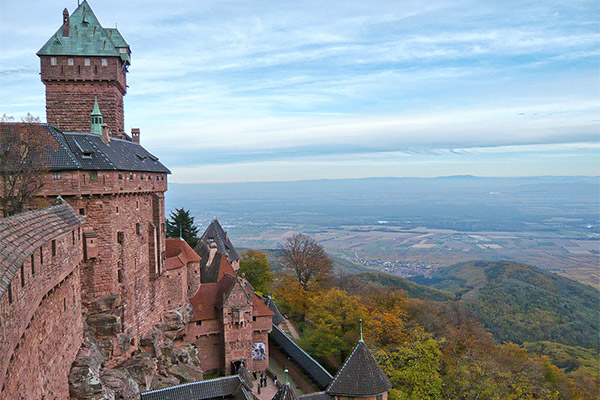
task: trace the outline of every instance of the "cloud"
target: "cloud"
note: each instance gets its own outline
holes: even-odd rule
[[[117,25],[133,49],[125,107],[126,126],[141,126],[143,144],[179,170],[182,165],[227,165],[233,177],[235,167],[242,176],[250,166],[231,163],[235,160],[292,163],[314,154],[321,157],[366,154],[371,163],[376,154],[403,154],[408,157],[465,157],[479,151],[515,146],[535,146],[597,141],[599,104],[596,87],[600,84],[597,61],[600,51],[596,3],[588,1],[574,2],[539,0],[484,2],[471,0],[413,1],[276,2],[259,0],[249,4],[241,1],[167,2],[157,0],[120,2],[109,0],[90,4],[105,27]],[[40,66],[35,53],[59,27],[63,4],[29,0],[24,4],[1,0],[2,11],[0,27],[2,65],[0,75],[0,112],[23,116],[28,111],[43,110],[43,86],[33,74]],[[354,167],[348,173],[380,173],[374,169]],[[306,173],[317,174],[315,162],[307,166]],[[266,178],[274,174],[253,163]],[[531,152],[514,151],[513,156],[530,156]],[[559,167],[544,163],[550,171]],[[322,167],[324,175],[333,167]],[[591,154],[579,149],[576,154]]]

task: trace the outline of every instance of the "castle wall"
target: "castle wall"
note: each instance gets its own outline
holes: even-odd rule
[[[137,172],[99,171],[94,180],[90,171],[62,171],[58,180],[55,173],[49,173],[41,195],[49,201],[59,194],[77,211],[86,218],[85,234],[94,233],[97,257],[84,259],[81,266],[81,293],[83,302],[87,307],[106,296],[120,294],[120,301],[115,310],[110,310],[111,323],[116,318],[115,326],[123,328],[107,332],[112,343],[111,358],[106,364],[110,366],[127,358],[138,346],[138,338],[148,333],[160,322],[164,311],[176,307],[168,301],[168,279],[163,270],[165,255],[165,232],[164,193],[167,187],[166,174],[153,174]],[[102,316],[95,316],[96,320],[103,322]],[[188,282],[180,284],[183,291]],[[126,352],[122,345],[128,343]]]
[[[188,291],[187,296],[192,297],[196,294],[200,287],[201,278],[200,273],[200,262],[190,262],[187,266],[187,275]]]
[[[247,365],[251,365],[252,357],[252,341],[253,337],[252,322],[252,302],[247,297],[247,295],[240,285],[235,283],[223,307],[224,342],[225,374],[228,375],[232,373],[232,362],[236,362],[241,360],[245,361]]]
[[[188,282],[188,275],[186,266],[180,268],[172,269],[165,272],[165,281],[167,305],[171,308],[182,307],[187,302]]]
[[[31,258],[23,265],[23,269],[13,280],[8,290],[0,300],[0,398],[11,399],[25,398],[22,394],[27,393],[26,398],[68,398],[68,376],[71,365],[81,344],[83,336],[82,313],[80,298],[80,278],[78,265],[82,258],[81,228],[54,238],[54,256],[52,240],[33,253],[33,271]]]

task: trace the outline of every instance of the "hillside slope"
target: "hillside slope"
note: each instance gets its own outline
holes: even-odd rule
[[[472,261],[458,264],[438,270],[430,280],[422,277],[410,278],[416,282],[440,289],[454,292],[497,339],[519,343],[545,340],[570,345],[599,350],[598,335],[600,328],[600,321],[598,314],[600,292],[594,288],[528,265],[506,261]]]
[[[428,287],[394,275],[378,272],[363,272],[358,274],[343,276],[337,279],[336,285],[345,290],[352,295],[367,293],[383,289],[394,290],[405,290],[409,298],[416,298],[424,300],[443,301],[453,300],[457,297],[452,293]]]

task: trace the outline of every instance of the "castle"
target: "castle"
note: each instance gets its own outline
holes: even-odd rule
[[[272,301],[258,297],[249,283],[237,274],[240,257],[218,221],[211,221],[195,250],[180,238],[166,238],[164,199],[170,170],[140,144],[140,130],[135,128],[128,135],[124,130],[123,97],[127,91],[126,76],[130,60],[130,47],[116,28],[103,28],[86,0],[71,14],[63,10],[61,27],[37,53],[41,62],[41,79],[46,88],[47,124],[1,123],[0,135],[19,133],[21,128],[43,139],[46,163],[42,186],[26,212],[0,220],[0,399],[100,399],[137,398],[141,392],[202,380],[205,373],[225,374],[234,394],[252,387],[245,375],[247,369],[265,371],[269,366],[271,332],[275,333],[278,345],[289,346],[308,360],[309,368],[316,368],[326,386],[333,378],[283,334],[277,326],[283,319]]]

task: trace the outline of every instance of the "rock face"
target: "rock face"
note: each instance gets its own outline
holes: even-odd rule
[[[87,316],[84,343],[80,349],[69,376],[70,393],[71,399],[84,400],[130,400],[139,399],[140,392],[167,387],[179,384],[203,380],[203,372],[200,367],[197,348],[192,344],[187,343],[175,344],[173,340],[183,334],[183,329],[193,314],[193,308],[188,304],[180,309],[167,311],[163,317],[163,323],[157,325],[155,329],[143,337],[139,338],[139,348],[135,351],[120,364],[111,368],[105,368],[104,364],[111,356],[125,354],[136,338],[126,332],[122,332],[122,325],[115,309],[120,303],[118,296],[105,296],[87,307],[92,314]]]

